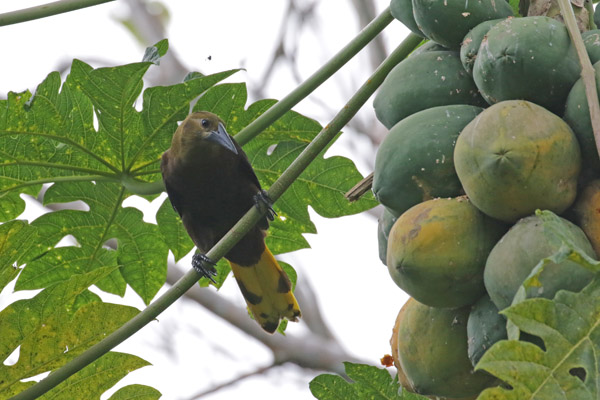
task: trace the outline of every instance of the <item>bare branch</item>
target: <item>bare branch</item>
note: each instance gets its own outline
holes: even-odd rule
[[[196,285],[186,292],[185,296],[191,299],[263,344],[272,351],[275,363],[280,364],[287,362],[293,363],[301,367],[318,370],[324,370],[339,373],[344,373],[343,361],[363,362],[346,352],[337,340],[315,334],[299,337],[291,334],[281,335],[271,335],[264,332],[253,320],[249,318],[246,311],[210,289]],[[184,274],[177,268],[169,267],[166,283],[173,284]],[[305,307],[304,317],[312,311]]]
[[[190,400],[194,400],[216,392],[222,389],[227,388],[235,384],[239,383],[243,380],[254,376],[263,374],[272,368],[280,366],[280,364],[275,363],[259,368],[255,370],[235,377],[229,380],[197,394],[191,397]]]

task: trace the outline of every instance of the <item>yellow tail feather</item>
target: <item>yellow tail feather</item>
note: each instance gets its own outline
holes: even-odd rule
[[[265,248],[258,263],[250,266],[243,266],[230,262],[231,268],[249,308],[255,318],[265,331],[272,333],[277,329],[281,318],[286,318],[291,321],[297,321],[301,314],[299,306],[291,290],[291,284],[289,278],[279,265],[269,249]]]

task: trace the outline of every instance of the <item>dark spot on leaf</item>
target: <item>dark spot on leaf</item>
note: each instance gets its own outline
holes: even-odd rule
[[[584,382],[587,374],[585,369],[581,367],[570,368],[569,373],[573,376],[578,378],[583,382]]]

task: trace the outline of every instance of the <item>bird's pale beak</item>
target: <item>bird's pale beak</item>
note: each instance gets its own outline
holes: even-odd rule
[[[231,138],[227,132],[223,124],[219,122],[217,130],[211,131],[207,139],[216,143],[226,148],[231,151],[235,154],[239,154],[238,153],[237,149]]]

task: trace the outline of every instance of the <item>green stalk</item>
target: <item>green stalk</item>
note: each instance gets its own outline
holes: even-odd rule
[[[235,135],[236,141],[242,146],[247,143],[311,93],[357,54],[394,19],[388,6],[381,14],[372,21],[354,38],[325,64],[318,70],[295,89]]]
[[[578,28],[575,16],[571,4],[569,0],[558,0],[559,7],[573,44],[574,44],[579,60],[582,69],[581,74],[585,89],[586,97],[588,102],[589,112],[597,150],[600,157],[600,105],[598,97],[595,72],[594,68],[587,53],[581,34]]]
[[[326,127],[313,140],[270,188],[269,195],[273,201],[277,200],[305,169],[328,145],[335,138],[338,133],[352,118],[380,85],[391,69],[403,59],[419,44],[422,39],[416,35],[410,34],[401,44],[377,69]],[[167,291],[144,310],[104,339],[97,343],[81,354],[37,383],[16,396],[11,400],[29,400],[37,398],[86,366],[96,360],[152,321],[163,311],[179,298],[198,281],[200,275],[192,268]],[[206,255],[213,260],[220,260],[264,215],[253,206],[237,223]]]
[[[28,8],[0,14],[0,26],[4,26],[42,18],[72,11],[97,5],[109,2],[115,0],[62,0]]]

